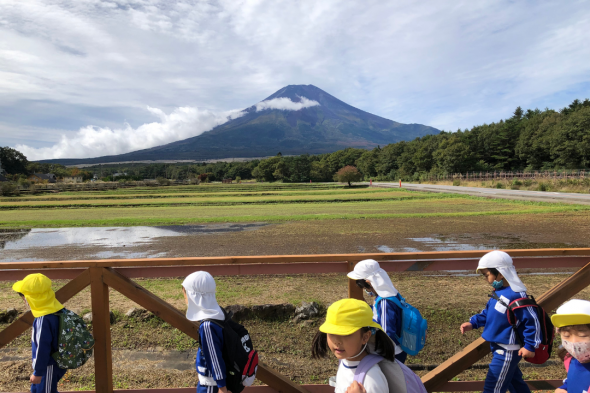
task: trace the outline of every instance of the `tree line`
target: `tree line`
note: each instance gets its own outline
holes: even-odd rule
[[[470,171],[498,171],[566,169],[590,169],[590,100],[575,100],[567,107],[560,110],[524,110],[519,106],[510,118],[493,123],[476,126],[470,129],[425,136],[411,141],[404,141],[369,150],[350,148],[320,155],[277,156],[264,159],[241,162],[106,165],[89,167],[82,170],[87,177],[93,172],[103,178],[112,178],[114,173],[127,173],[117,179],[154,179],[159,177],[182,180],[199,177],[202,181],[219,181],[225,178],[254,179],[261,181],[305,182],[322,182],[333,181],[336,171],[347,166],[356,166],[365,180],[418,180],[440,174],[463,173]],[[36,171],[47,172],[48,164],[28,163],[18,166],[13,163],[5,164],[4,151],[11,148],[0,148],[0,157],[7,173]],[[72,169],[53,165],[53,171],[59,170],[71,173]]]

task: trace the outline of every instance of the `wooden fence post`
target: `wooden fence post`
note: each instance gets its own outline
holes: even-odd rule
[[[90,272],[91,299],[92,309],[92,318],[93,335],[95,339],[94,355],[95,367],[95,393],[113,393],[112,365],[110,319],[109,298],[109,289],[104,280],[104,268],[89,268]]]
[[[349,278],[348,281],[348,297],[354,299],[363,300],[364,302],[364,298],[363,289],[361,288],[357,285],[355,280]],[[355,266],[357,262],[349,261],[348,264],[349,271],[353,271]]]

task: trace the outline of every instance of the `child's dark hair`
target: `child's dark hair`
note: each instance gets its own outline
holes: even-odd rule
[[[357,286],[363,289],[370,289],[371,287],[366,281],[362,279],[357,279],[356,282]]]
[[[495,268],[488,268],[488,271],[493,275],[497,277],[499,273],[499,271]]]
[[[20,297],[25,298],[25,295],[23,293],[17,292],[17,293]]]
[[[395,358],[395,343],[381,329],[377,329],[375,335],[375,351],[384,358],[393,362]],[[327,357],[329,350],[327,340],[327,334],[320,331],[318,331],[315,336],[312,342],[312,358],[319,359]],[[360,329],[361,335],[370,330],[367,326]]]

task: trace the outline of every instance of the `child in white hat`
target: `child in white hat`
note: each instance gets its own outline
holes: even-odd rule
[[[541,342],[541,328],[537,316],[531,306],[513,311],[519,323],[515,333],[507,318],[507,306],[514,300],[527,297],[526,288],[519,278],[513,265],[512,259],[507,253],[500,251],[492,251],[481,258],[478,265],[477,272],[481,273],[489,284],[493,287],[498,300],[491,298],[482,312],[472,317],[469,322],[463,323],[460,328],[462,334],[473,329],[484,327],[482,337],[490,343],[493,356],[484,385],[484,393],[505,393],[510,386],[511,393],[530,393],[528,386],[524,381],[518,364],[523,357],[533,357],[536,349]],[[524,346],[519,345],[519,337],[522,338]]]
[[[398,339],[401,335],[402,325],[402,311],[398,305],[389,298],[397,296],[399,292],[392,283],[387,273],[382,269],[377,261],[370,259],[361,261],[355,265],[354,270],[348,274],[348,277],[356,281],[357,285],[364,289],[367,294],[372,297],[376,297],[373,307],[373,320],[381,325],[386,334],[395,342],[395,358],[404,364],[408,354],[402,350]]]
[[[209,272],[199,271],[188,275],[182,284],[184,297],[188,308],[186,314],[187,319],[194,321],[205,321],[200,324],[199,331],[201,344],[198,350],[196,360],[196,367],[198,374],[199,382],[197,386],[197,393],[227,393],[226,382],[226,366],[222,354],[224,341],[223,328],[209,320],[225,321],[225,315],[216,300],[216,282]]]
[[[559,393],[575,393],[590,392],[590,301],[577,299],[573,299],[565,303],[557,309],[556,314],[551,317],[552,322],[561,336],[562,346],[567,352],[565,361],[567,365],[567,377],[564,381],[563,385],[554,392]]]

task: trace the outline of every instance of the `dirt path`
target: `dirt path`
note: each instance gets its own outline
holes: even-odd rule
[[[462,194],[481,197],[519,200],[579,204],[590,205],[590,194],[572,193],[517,190],[456,186],[425,184],[402,183],[402,188],[417,191]],[[399,183],[393,183],[373,182],[373,187],[394,188],[399,188]]]

